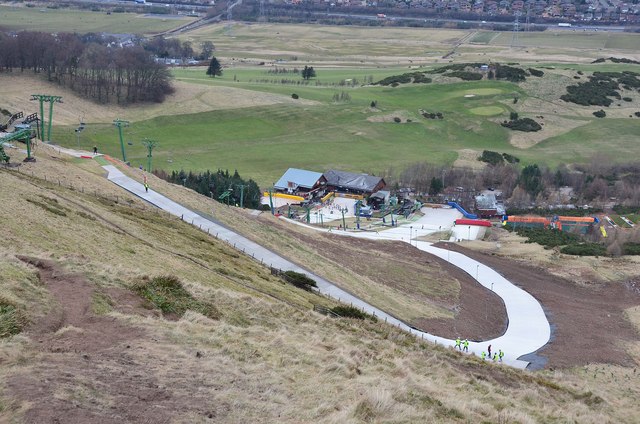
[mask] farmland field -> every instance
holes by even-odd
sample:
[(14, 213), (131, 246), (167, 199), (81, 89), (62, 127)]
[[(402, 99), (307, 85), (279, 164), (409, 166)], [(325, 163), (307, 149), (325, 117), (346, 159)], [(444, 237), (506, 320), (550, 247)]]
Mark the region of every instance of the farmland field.
[[(607, 42), (611, 39), (634, 37), (633, 35), (599, 32), (577, 32), (567, 30), (561, 31), (551, 31), (520, 33), (518, 37), (520, 45), (527, 46), (560, 47), (565, 47), (585, 49), (601, 49), (606, 47)], [(504, 32), (494, 39), (491, 44), (500, 45), (510, 45), (512, 42), (512, 34), (508, 32)], [(621, 41), (620, 45), (627, 45)], [(637, 48), (633, 45), (631, 48)]]
[(287, 60), (309, 61), (358, 67), (369, 64), (390, 66), (406, 63), (410, 60), (416, 63), (424, 62), (429, 49), (439, 55), (446, 53), (450, 46), (469, 33), (470, 31), (404, 28), (392, 28), (378, 29), (366, 27), (306, 25), (234, 24), (229, 31), (224, 25), (209, 26), (180, 36), (181, 39), (192, 42), (196, 45), (205, 40), (213, 40), (217, 50), (229, 58), (258, 58), (266, 60), (282, 59)]
[[(234, 23), (231, 27), (220, 23), (180, 35), (182, 41), (191, 41), (196, 49), (202, 41), (211, 40), (223, 69), (222, 77), (211, 78), (205, 75), (206, 67), (172, 68), (177, 90), (164, 104), (124, 106), (95, 105), (66, 91), (64, 104), (57, 105), (53, 139), (61, 144), (89, 149), (96, 144), (100, 151), (120, 158), (120, 146), (112, 121), (118, 117), (132, 122), (125, 130), (127, 158), (135, 167), (146, 163), (146, 153), (140, 141), (146, 136), (159, 142), (154, 154), (154, 167), (169, 170), (235, 169), (265, 186), (274, 182), (288, 166), (322, 171), (329, 168), (378, 173), (397, 173), (410, 164), (423, 161), (440, 165), (466, 162), (464, 166), (476, 166), (473, 159), (487, 149), (520, 157), (522, 164), (537, 163), (553, 166), (568, 162), (588, 162), (593, 155), (606, 155), (613, 161), (623, 161), (640, 154), (635, 135), (640, 133), (640, 120), (632, 114), (640, 108), (640, 96), (629, 92), (632, 101), (607, 108), (607, 119), (596, 119), (591, 112), (600, 108), (580, 106), (559, 100), (569, 84), (596, 70), (616, 71), (636, 69), (637, 65), (606, 63), (591, 64), (594, 58), (611, 56), (635, 58), (639, 50), (598, 52), (597, 47), (611, 40), (640, 40), (635, 34), (577, 33), (521, 33), (521, 38), (541, 46), (530, 51), (499, 46), (501, 38), (510, 42), (511, 33), (475, 33), (471, 31), (400, 28), (341, 27)], [(426, 74), (434, 80), (428, 84), (402, 84), (396, 87), (372, 84), (387, 77), (413, 72), (428, 72), (444, 64), (467, 61), (500, 62), (518, 61), (524, 69), (533, 66), (544, 71), (544, 78), (532, 77), (520, 84), (487, 80), (468, 82), (438, 74)], [(32, 106), (19, 88), (18, 76), (0, 76), (12, 90), (0, 106), (28, 111)], [(538, 133), (522, 133), (504, 128), (499, 124), (513, 113), (536, 119), (544, 126)], [(497, 37), (487, 46), (466, 44), (465, 39), (478, 40), (486, 34)], [(305, 82), (299, 73), (304, 66), (313, 66), (317, 77)], [(79, 138), (74, 132), (80, 118), (88, 125)], [(571, 43), (593, 47), (587, 55)], [(26, 92), (33, 88), (33, 78), (24, 80)], [(441, 113), (444, 119), (427, 119), (431, 113)], [(456, 50), (454, 55), (444, 61), (441, 55)]]
[(193, 20), (194, 18), (183, 17), (177, 18), (173, 17), (169, 18), (163, 15), (150, 16), (132, 13), (113, 13), (108, 15), (104, 12), (85, 11), (65, 9), (55, 9), (28, 7), (18, 7), (0, 6), (0, 28), (7, 30), (24, 30), (58, 32), (76, 32), (80, 33), (93, 32), (122, 33), (151, 34), (166, 31)]
[(498, 32), (490, 31), (480, 31), (473, 36), (470, 41), (472, 43), (487, 44), (491, 43), (493, 39), (499, 35), (499, 33)]

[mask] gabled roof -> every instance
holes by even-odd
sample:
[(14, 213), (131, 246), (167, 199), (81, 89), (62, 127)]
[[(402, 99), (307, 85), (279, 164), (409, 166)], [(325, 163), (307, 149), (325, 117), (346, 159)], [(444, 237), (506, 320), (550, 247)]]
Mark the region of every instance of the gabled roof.
[(305, 170), (293, 168), (289, 168), (281, 178), (275, 183), (274, 188), (283, 190), (291, 187), (288, 183), (294, 183), (295, 187), (301, 187), (311, 189), (316, 184), (323, 174), (321, 173)]
[(371, 176), (366, 174), (356, 174), (344, 171), (330, 170), (323, 174), (327, 181), (327, 184), (338, 187), (355, 190), (368, 191), (370, 192), (374, 190), (381, 180), (383, 181), (382, 177)]

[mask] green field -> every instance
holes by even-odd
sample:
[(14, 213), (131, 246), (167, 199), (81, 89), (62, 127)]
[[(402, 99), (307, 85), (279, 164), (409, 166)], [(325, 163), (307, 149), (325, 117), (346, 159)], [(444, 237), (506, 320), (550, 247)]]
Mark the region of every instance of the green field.
[(498, 106), (487, 106), (485, 107), (479, 107), (473, 108), (469, 110), (472, 114), (484, 116), (492, 116), (499, 115), (503, 113), (504, 113), (504, 109), (502, 107)]
[(75, 32), (80, 33), (95, 32), (149, 34), (162, 32), (186, 23), (195, 18), (182, 17), (178, 18), (159, 15), (152, 16), (130, 13), (114, 13), (107, 15), (105, 11), (97, 12), (68, 9), (55, 9), (28, 7), (18, 7), (0, 6), (0, 28), (6, 30), (25, 30), (55, 32)]
[[(273, 183), (289, 166), (321, 171), (331, 168), (360, 172), (397, 174), (410, 164), (423, 161), (437, 165), (475, 165), (467, 160), (485, 149), (515, 155), (525, 164), (534, 163), (556, 166), (562, 163), (589, 162), (594, 155), (607, 155), (614, 162), (640, 156), (637, 136), (640, 132), (640, 119), (627, 117), (640, 108), (638, 99), (611, 107), (606, 119), (594, 119), (591, 108), (561, 102), (560, 97), (577, 72), (633, 70), (635, 65), (605, 63), (590, 64), (594, 57), (625, 56), (619, 51), (597, 51), (613, 41), (618, 47), (631, 46), (639, 35), (616, 33), (549, 32), (520, 34), (520, 40), (538, 47), (531, 53), (524, 49), (503, 49), (500, 43), (511, 43), (511, 33), (405, 28), (376, 28), (343, 26), (252, 24), (214, 24), (179, 36), (195, 45), (210, 39), (224, 70), (223, 77), (207, 78), (204, 67), (171, 69), (184, 95), (162, 107), (150, 106), (153, 113), (140, 113), (146, 106), (135, 106), (127, 118), (127, 110), (106, 108), (104, 113), (94, 113), (79, 141), (86, 150), (96, 144), (101, 151), (120, 158), (120, 148), (112, 120), (118, 117), (134, 121), (125, 131), (127, 158), (135, 166), (146, 165), (146, 153), (140, 141), (146, 136), (160, 142), (154, 153), (154, 167), (169, 170), (235, 169), (264, 186)], [(428, 71), (443, 64), (471, 62), (517, 62), (545, 70), (544, 79), (533, 78), (519, 85), (503, 81), (466, 82), (433, 74), (433, 83), (385, 87), (371, 84), (386, 77), (417, 71)], [(513, 111), (524, 117), (546, 116), (543, 131), (533, 134), (515, 133), (500, 125)], [(54, 127), (54, 139), (67, 146), (76, 146), (75, 125)], [(307, 65), (314, 66), (317, 76), (306, 83), (297, 72)], [(129, 15), (82, 13), (87, 16), (121, 19)], [(423, 113), (442, 113), (444, 119), (426, 119)], [(152, 22), (156, 21), (130, 15), (129, 20)], [(455, 48), (455, 56), (441, 58)], [(61, 13), (47, 10), (40, 15)], [(540, 60), (540, 54), (547, 54), (547, 61)], [(252, 101), (240, 102), (241, 96)], [(300, 101), (291, 100), (294, 93)]]
[[(637, 136), (640, 132), (640, 119), (590, 119), (588, 124), (548, 138), (527, 149), (519, 149), (510, 144), (510, 131), (499, 125), (514, 110), (513, 97), (527, 99), (527, 94), (515, 84), (499, 81), (490, 81), (420, 84), (393, 87), (339, 85), (340, 81), (351, 79), (363, 80), (372, 76), (374, 80), (406, 71), (402, 69), (383, 69), (319, 68), (317, 81), (305, 86), (299, 76), (269, 74), (265, 67), (226, 69), (222, 78), (208, 78), (202, 68), (174, 70), (177, 80), (205, 86), (227, 86), (290, 97), (294, 92), (303, 100), (313, 100), (315, 104), (296, 105), (291, 103), (212, 111), (186, 115), (164, 116), (132, 123), (125, 131), (125, 139), (133, 144), (127, 146), (127, 155), (133, 166), (146, 165), (146, 153), (140, 141), (145, 136), (160, 142), (154, 153), (154, 167), (169, 170), (235, 169), (263, 185), (272, 184), (289, 166), (321, 171), (331, 168), (370, 173), (397, 172), (415, 162), (452, 165), (462, 149), (503, 151), (519, 157), (523, 164), (537, 163), (555, 166), (564, 163), (587, 162), (595, 155), (605, 155), (617, 161), (640, 155)], [(90, 130), (81, 135), (85, 149), (96, 143), (101, 151), (117, 157), (121, 156), (115, 129), (109, 124), (89, 123)], [(75, 145), (74, 126), (55, 128), (55, 140), (65, 140), (69, 146)], [(421, 117), (420, 110), (443, 113), (444, 120), (432, 120)], [(333, 98), (340, 93), (348, 94), (350, 101), (336, 103)], [(290, 78), (295, 84), (279, 84), (279, 78)], [(377, 109), (370, 109), (371, 101), (377, 101)], [(393, 122), (398, 116), (402, 123)]]
[(638, 134), (640, 134), (640, 119), (607, 119), (592, 120), (589, 124), (575, 129), (565, 134), (545, 140), (532, 148), (527, 152), (529, 157), (536, 157), (553, 167), (564, 163), (587, 162), (595, 155), (606, 157), (614, 161), (627, 161), (632, 160), (640, 155), (640, 147), (638, 143)]
[[(334, 104), (331, 97), (342, 90), (330, 87), (300, 86), (289, 87), (284, 85), (235, 83), (245, 88), (289, 95), (294, 91), (303, 99), (312, 99), (320, 102), (315, 106), (278, 105), (163, 117), (134, 123), (125, 130), (125, 139), (134, 143), (128, 148), (128, 158), (134, 166), (145, 163), (145, 151), (139, 141), (143, 136), (158, 140), (159, 146), (154, 153), (156, 168), (199, 170), (223, 168), (236, 169), (242, 174), (250, 176), (262, 184), (270, 184), (290, 166), (322, 171), (331, 168), (380, 173), (392, 167), (398, 169), (419, 161), (452, 164), (457, 157), (455, 150), (469, 147), (514, 152), (514, 148), (509, 145), (507, 129), (469, 111), (474, 108), (497, 107), (508, 112), (496, 103), (509, 98), (519, 89), (514, 84), (498, 82), (419, 85), (394, 88), (372, 87), (345, 89), (351, 95), (351, 102)], [(88, 146), (95, 142), (101, 151), (120, 157), (120, 151), (115, 130), (111, 125), (88, 123), (91, 130), (83, 135), (83, 142)], [(69, 146), (74, 144), (73, 127), (58, 127), (55, 139), (69, 139)], [(419, 109), (443, 112), (445, 120), (428, 120), (419, 115)], [(191, 80), (206, 84), (230, 84), (229, 80), (204, 78), (192, 73)], [(403, 123), (392, 122), (395, 115), (404, 116)], [(378, 101), (378, 110), (370, 110), (371, 100)], [(464, 97), (473, 92), (480, 93), (474, 97)], [(185, 75), (190, 71), (180, 71), (178, 75)]]
[[(283, 79), (294, 80), (294, 84), (288, 86), (297, 87), (301, 81), (300, 73), (290, 72), (296, 69), (300, 72), (307, 63), (298, 61), (288, 62), (284, 61), (271, 66), (255, 67), (245, 67), (234, 65), (224, 70), (223, 76), (212, 79), (205, 75), (204, 71), (189, 69), (174, 69), (173, 73), (177, 79), (193, 83), (214, 85), (223, 83), (248, 85), (274, 86), (276, 90)], [(375, 83), (386, 77), (407, 72), (406, 68), (396, 67), (386, 68), (372, 68), (368, 67), (356, 68), (316, 68), (317, 77), (310, 81), (306, 88), (318, 86), (334, 85), (339, 88), (351, 88), (352, 83), (358, 86), (367, 83), (371, 80)], [(290, 71), (289, 73), (278, 73), (272, 72), (277, 68)]]
[(471, 38), (470, 43), (488, 44), (499, 34), (498, 32), (490, 31), (480, 31)]

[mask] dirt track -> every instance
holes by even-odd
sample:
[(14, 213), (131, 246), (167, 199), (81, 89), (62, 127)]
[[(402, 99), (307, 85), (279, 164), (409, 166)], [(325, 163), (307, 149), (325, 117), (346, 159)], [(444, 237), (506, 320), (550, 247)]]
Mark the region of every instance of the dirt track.
[(640, 293), (625, 282), (595, 284), (585, 287), (547, 273), (544, 269), (531, 266), (524, 262), (480, 253), (454, 245), (451, 249), (458, 251), (493, 268), (519, 287), (523, 288), (541, 302), (552, 326), (552, 340), (537, 353), (548, 359), (547, 367), (566, 367), (591, 363), (609, 363), (630, 366), (637, 365), (625, 350), (627, 344), (633, 341), (639, 341), (640, 337), (631, 324), (625, 317), (623, 311), (628, 308), (640, 304)]
[[(154, 376), (154, 358), (149, 356), (148, 361), (141, 361), (143, 346), (154, 341), (142, 329), (130, 326), (112, 317), (98, 316), (92, 313), (92, 298), (95, 289), (81, 276), (66, 273), (52, 262), (22, 258), (38, 268), (40, 277), (58, 304), (56, 308), (33, 325), (27, 333), (31, 338), (35, 357), (25, 366), (19, 368), (7, 381), (8, 392), (12, 394), (15, 403), (27, 409), (24, 418), (26, 423), (115, 423), (130, 422), (163, 423), (170, 422), (174, 412), (189, 409), (197, 409), (188, 395), (177, 396), (174, 390), (163, 387)], [(152, 314), (149, 310), (142, 307), (142, 299), (125, 290), (110, 290), (109, 294), (127, 313)]]

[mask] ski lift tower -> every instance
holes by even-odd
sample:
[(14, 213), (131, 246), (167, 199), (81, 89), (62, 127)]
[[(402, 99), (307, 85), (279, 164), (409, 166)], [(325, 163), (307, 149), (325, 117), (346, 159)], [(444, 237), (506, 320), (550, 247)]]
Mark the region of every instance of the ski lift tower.
[(240, 207), (243, 208), (244, 208), (244, 190), (249, 186), (247, 185), (241, 184), (237, 184), (236, 187), (238, 187), (240, 190)]
[(520, 25), (519, 23), (520, 11), (516, 11), (515, 14), (515, 19), (513, 27), (513, 32), (512, 36), (511, 47), (518, 47), (519, 45), (519, 37)]
[(148, 163), (147, 172), (151, 174), (152, 166), (152, 150), (156, 147), (157, 143), (155, 140), (151, 140), (151, 139), (146, 138), (142, 140), (142, 144), (147, 148), (148, 152)]
[(62, 97), (60, 96), (37, 94), (32, 94), (31, 100), (39, 100), (40, 116), (40, 128), (39, 128), (41, 140), (45, 141), (44, 138), (45, 135), (44, 132), (45, 121), (44, 116), (44, 102), (49, 102), (49, 119), (47, 135), (47, 141), (51, 141), (51, 130), (53, 111), (53, 103), (62, 103)]
[(126, 156), (123, 138), (122, 129), (124, 127), (130, 126), (129, 125), (129, 121), (122, 120), (118, 118), (118, 119), (114, 120), (113, 123), (118, 129), (119, 137), (120, 141), (123, 160), (126, 164)]

